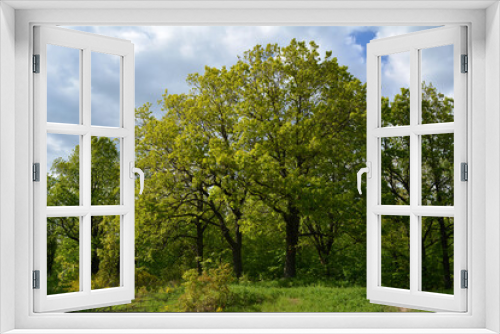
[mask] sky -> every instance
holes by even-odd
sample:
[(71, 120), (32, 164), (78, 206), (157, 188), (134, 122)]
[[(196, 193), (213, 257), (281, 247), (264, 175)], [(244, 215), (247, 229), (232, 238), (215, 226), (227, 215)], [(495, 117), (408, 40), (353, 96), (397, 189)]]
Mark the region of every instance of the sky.
[[(213, 67), (231, 66), (237, 62), (237, 56), (259, 44), (277, 43), (283, 46), (288, 45), (292, 38), (303, 41), (315, 41), (319, 46), (320, 55), (324, 57), (325, 51), (330, 50), (341, 65), (346, 65), (351, 73), (362, 81), (366, 82), (366, 46), (370, 40), (398, 35), (431, 28), (427, 27), (386, 26), (379, 27), (367, 26), (175, 26), (167, 27), (145, 26), (87, 26), (66, 28), (131, 40), (135, 49), (135, 96), (136, 108), (147, 102), (152, 102), (154, 113), (159, 117), (161, 108), (157, 102), (167, 88), (169, 93), (186, 93), (190, 90), (185, 80), (188, 73), (203, 73), (206, 65)], [(78, 51), (52, 45), (48, 50), (48, 122), (78, 123), (79, 61)], [(92, 53), (91, 86), (92, 125), (109, 126), (119, 126), (119, 58), (115, 56)], [(447, 96), (453, 96), (453, 70), (452, 47), (443, 47), (422, 52), (422, 79), (431, 83)], [(409, 87), (409, 57), (403, 53), (382, 57), (382, 95), (391, 97), (398, 93), (401, 87)], [(66, 158), (78, 143), (78, 136), (50, 135), (47, 139), (48, 168), (56, 157)]]

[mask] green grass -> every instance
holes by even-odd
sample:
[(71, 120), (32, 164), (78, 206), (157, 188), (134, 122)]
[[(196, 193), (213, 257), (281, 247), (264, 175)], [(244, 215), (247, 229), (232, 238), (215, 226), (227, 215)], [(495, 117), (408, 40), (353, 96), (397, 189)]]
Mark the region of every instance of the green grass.
[(131, 303), (127, 304), (81, 311), (79, 312), (175, 312), (178, 298), (183, 293), (183, 289), (180, 287), (175, 287), (167, 286), (167, 287), (155, 289), (155, 291), (147, 291), (144, 287), (136, 290), (135, 298)]
[(232, 290), (236, 296), (235, 305), (230, 305), (223, 311), (230, 312), (398, 312), (399, 308), (372, 304), (366, 299), (366, 289), (363, 287), (331, 287), (320, 284), (305, 286), (293, 286), (289, 287), (254, 284), (249, 284), (232, 286)]
[[(266, 282), (250, 282), (231, 284), (232, 297), (230, 303), (221, 311), (226, 312), (411, 312), (416, 310), (372, 304), (366, 298), (366, 287), (336, 287), (326, 283), (307, 283), (292, 281), (268, 281)], [(177, 300), (183, 292), (182, 286), (170, 286), (147, 292), (144, 287), (136, 292), (136, 299), (129, 304), (84, 311), (88, 312), (178, 312)]]

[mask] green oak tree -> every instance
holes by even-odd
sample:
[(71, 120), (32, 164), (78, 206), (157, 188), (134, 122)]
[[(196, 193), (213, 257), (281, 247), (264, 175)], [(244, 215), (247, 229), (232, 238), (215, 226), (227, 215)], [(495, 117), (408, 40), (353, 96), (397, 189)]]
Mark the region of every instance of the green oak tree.
[[(335, 170), (335, 156), (343, 157), (345, 165), (356, 166), (364, 150), (363, 130), (365, 115), (365, 84), (348, 72), (347, 66), (339, 66), (336, 58), (331, 58), (332, 52), (327, 52), (324, 59), (320, 57), (317, 44), (293, 41), (287, 46), (281, 48), (277, 45), (257, 46), (244, 54), (236, 68), (243, 79), (242, 101), (238, 109), (241, 114), (238, 126), (243, 134), (241, 139), (247, 186), (251, 194), (260, 200), (281, 217), (284, 225), (286, 245), (284, 278), (296, 277), (297, 255), (300, 236), (303, 232), (302, 222), (314, 211), (319, 211), (317, 198), (326, 199), (336, 192), (333, 179), (341, 170)], [(314, 217), (315, 224), (309, 224), (307, 233), (321, 239), (334, 237), (336, 219), (326, 218), (330, 223), (319, 224), (318, 215), (324, 220), (328, 215), (323, 212)], [(328, 232), (319, 229), (320, 224), (324, 226)], [(322, 254), (320, 242), (315, 242)], [(337, 215), (333, 209), (330, 214)]]

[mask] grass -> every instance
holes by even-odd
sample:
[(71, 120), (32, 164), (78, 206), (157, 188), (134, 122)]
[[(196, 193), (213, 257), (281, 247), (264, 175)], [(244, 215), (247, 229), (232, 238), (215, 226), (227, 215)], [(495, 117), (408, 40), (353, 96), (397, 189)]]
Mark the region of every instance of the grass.
[[(416, 310), (373, 304), (366, 299), (366, 287), (336, 287), (324, 282), (308, 283), (293, 281), (267, 281), (265, 282), (249, 282), (230, 284), (232, 295), (229, 303), (221, 312), (411, 312)], [(148, 291), (144, 288), (140, 288), (136, 293), (136, 299), (129, 304), (114, 306), (84, 311), (87, 312), (178, 312), (178, 304), (177, 300), (183, 292), (183, 287), (172, 285), (165, 287), (159, 288), (154, 291)]]
[(232, 286), (232, 290), (236, 296), (235, 305), (230, 305), (223, 311), (230, 312), (396, 312), (400, 311), (399, 308), (380, 305), (372, 304), (366, 299), (366, 288), (362, 287), (332, 287), (321, 284), (317, 284), (305, 286), (273, 286), (274, 284), (266, 284), (252, 283)]
[(136, 290), (135, 298), (131, 303), (127, 304), (113, 306), (81, 311), (78, 312), (136, 312), (140, 313), (149, 312), (175, 312), (177, 308), (177, 300), (183, 292), (182, 287), (176, 287), (166, 286), (168, 287), (159, 288), (152, 291), (148, 291), (144, 288), (140, 288)]

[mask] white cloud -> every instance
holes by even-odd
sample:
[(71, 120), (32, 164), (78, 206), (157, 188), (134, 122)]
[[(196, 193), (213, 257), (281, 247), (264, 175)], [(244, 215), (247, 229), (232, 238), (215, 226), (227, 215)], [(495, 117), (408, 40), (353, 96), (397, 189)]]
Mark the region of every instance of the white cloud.
[(51, 134), (47, 134), (47, 172), (49, 172), (53, 162), (56, 158), (60, 158), (67, 159), (72, 153), (77, 145), (79, 145), (79, 136), (75, 135)]
[(455, 65), (453, 59), (453, 46), (449, 45), (450, 46), (444, 46), (421, 50), (421, 71), (422, 81), (424, 81), (428, 84), (432, 83), (433, 86), (437, 88), (438, 91), (450, 97), (454, 97), (454, 82), (453, 84), (454, 73), (453, 69)]
[[(428, 84), (432, 83), (439, 91), (449, 97), (453, 97), (453, 46), (445, 46), (421, 50), (421, 79)], [(394, 95), (399, 93), (401, 87), (409, 87), (410, 73), (409, 52), (404, 53), (389, 55), (382, 59), (382, 95), (392, 98)], [(432, 27), (408, 27), (393, 26), (389, 27), (379, 27), (375, 38), (383, 38), (415, 32), (431, 28)]]
[[(278, 43), (286, 46), (292, 38), (309, 41), (313, 40), (320, 46), (319, 51), (322, 59), (326, 50), (331, 50), (341, 65), (347, 65), (351, 73), (362, 81), (366, 80), (365, 44), (372, 38), (383, 38), (430, 28), (424, 27), (388, 26), (384, 27), (348, 26), (329, 27), (325, 26), (165, 26), (145, 26), (143, 27), (80, 27), (79, 29), (115, 37), (129, 39), (134, 43), (136, 54), (136, 106), (141, 105), (146, 102), (152, 102), (156, 109), (156, 102), (167, 87), (170, 93), (188, 92), (189, 88), (185, 81), (187, 74), (196, 72), (203, 73), (205, 65), (215, 67), (230, 66), (237, 61), (237, 56), (259, 44)], [(408, 87), (409, 67), (398, 55), (390, 56), (383, 71), (385, 86), (391, 94), (397, 93), (402, 86)], [(441, 75), (440, 67), (434, 62), (424, 63), (428, 75), (434, 75), (432, 81), (437, 82), (436, 76)], [(445, 81), (440, 89), (450, 91)]]
[(401, 88), (410, 88), (410, 56), (409, 52), (402, 52), (404, 53), (392, 54), (387, 56), (383, 56), (381, 62), (382, 67), (381, 70), (382, 77), (381, 82), (382, 95), (388, 97), (392, 100), (393, 96), (399, 93)]
[(376, 39), (391, 37), (410, 33), (423, 30), (429, 29), (429, 27), (423, 26), (379, 26), (381, 27), (377, 27)]

